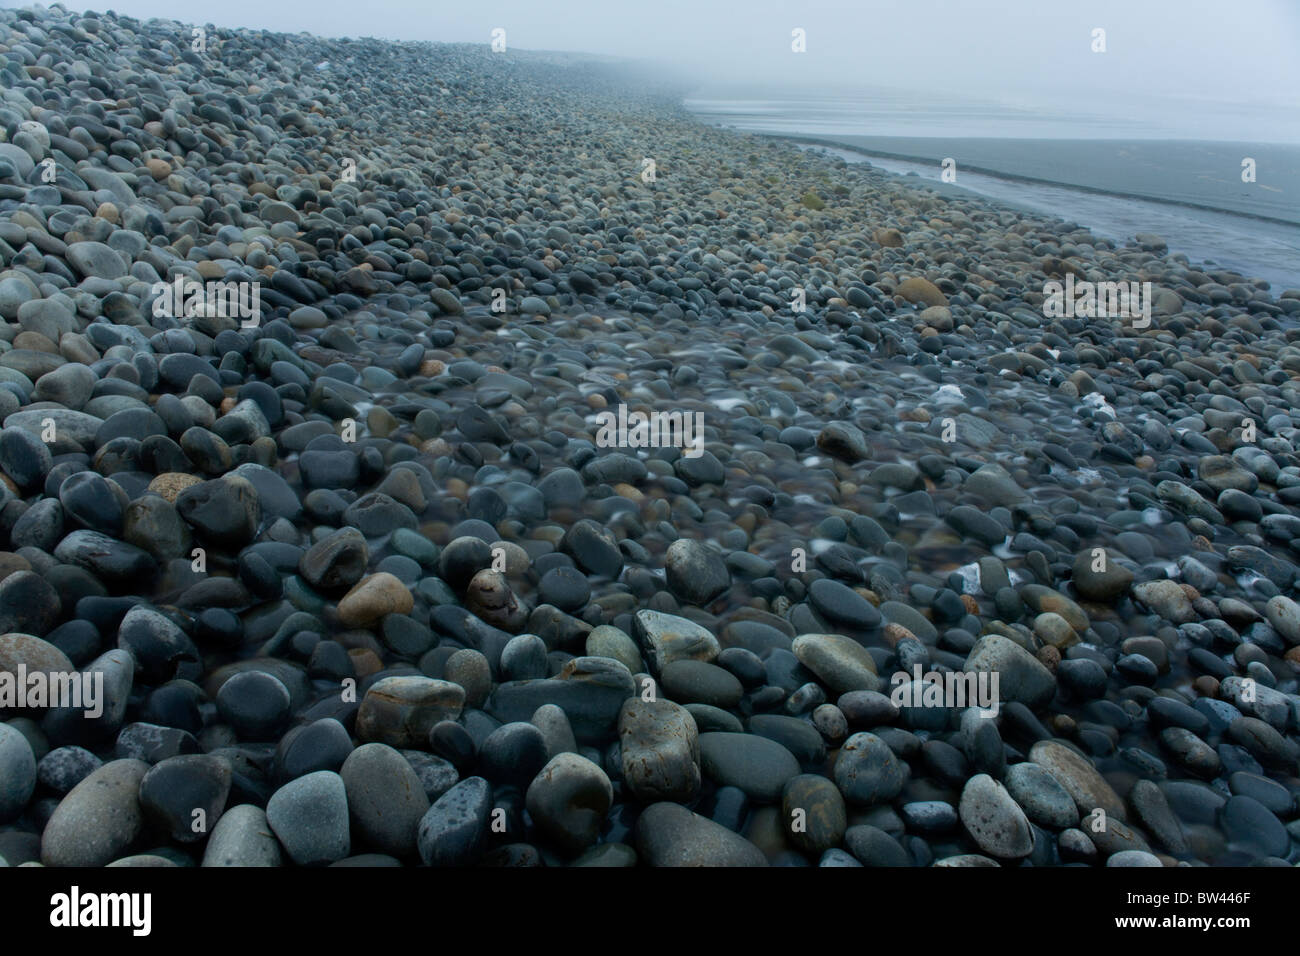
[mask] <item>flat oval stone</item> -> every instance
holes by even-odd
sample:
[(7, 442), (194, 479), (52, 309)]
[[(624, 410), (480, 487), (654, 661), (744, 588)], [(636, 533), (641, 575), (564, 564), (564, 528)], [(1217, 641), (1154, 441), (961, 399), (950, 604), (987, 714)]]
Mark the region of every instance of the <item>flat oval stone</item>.
[(828, 578), (822, 578), (813, 582), (808, 592), (813, 607), (828, 620), (860, 630), (869, 630), (879, 627), (883, 619), (881, 613), (863, 597), (842, 583)]
[(878, 691), (881, 685), (874, 660), (866, 648), (851, 638), (829, 634), (805, 634), (795, 638), (792, 648), (794, 654), (828, 689), (838, 695), (854, 691)]
[(1047, 770), (1066, 790), (1074, 800), (1081, 815), (1091, 814), (1097, 808), (1103, 809), (1109, 816), (1124, 822), (1127, 818), (1126, 809), (1123, 802), (1088, 759), (1060, 743), (1052, 740), (1041, 740), (1030, 749), (1030, 760)]
[(759, 867), (768, 865), (766, 857), (759, 848), (732, 831), (675, 803), (661, 802), (647, 807), (637, 820), (635, 833), (637, 853), (651, 866), (666, 867)]
[(418, 826), (430, 806), (424, 787), (412, 766), (400, 752), (384, 744), (370, 743), (356, 748), (345, 760), (339, 773), (345, 787), (349, 812), (359, 836), (381, 852), (397, 857), (415, 856)]
[(722, 708), (734, 707), (740, 702), (744, 689), (738, 679), (725, 669), (703, 661), (693, 660), (677, 660), (663, 668), (660, 677), (665, 693), (675, 701), (683, 704), (701, 703)]
[(1032, 852), (1034, 841), (1030, 824), (1023, 811), (1004, 786), (985, 773), (970, 778), (963, 789), (958, 809), (959, 816), (967, 831), (983, 852), (996, 858), (1011, 859), (1026, 857)]
[(102, 867), (119, 856), (142, 832), (144, 821), (138, 797), (141, 781), (150, 768), (142, 760), (122, 759), (106, 763), (79, 783), (56, 807), (42, 835), (41, 857), (45, 866)]
[(760, 803), (774, 803), (779, 800), (786, 782), (800, 772), (798, 761), (786, 748), (770, 739), (746, 734), (711, 732), (699, 736), (701, 767), (703, 772), (722, 786), (734, 786), (745, 792), (750, 799)]
[(1029, 819), (1041, 826), (1062, 829), (1077, 826), (1079, 819), (1079, 812), (1071, 795), (1065, 788), (1047, 769), (1033, 762), (1023, 762), (1007, 768), (1004, 779), (1005, 785), (1010, 795), (1024, 810)]

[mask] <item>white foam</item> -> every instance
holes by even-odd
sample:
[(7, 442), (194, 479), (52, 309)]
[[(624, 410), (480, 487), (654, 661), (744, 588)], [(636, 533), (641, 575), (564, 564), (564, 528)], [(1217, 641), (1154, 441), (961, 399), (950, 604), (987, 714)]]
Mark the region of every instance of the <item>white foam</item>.
[(958, 568), (953, 572), (961, 578), (963, 584), (961, 593), (968, 594), (984, 593), (982, 587), (979, 574), (978, 563), (971, 563)]
[(1082, 398), (1083, 403), (1089, 405), (1093, 406), (1099, 411), (1114, 419), (1118, 417), (1115, 408), (1108, 403), (1103, 395), (1097, 392), (1092, 392)]
[(1250, 590), (1254, 583), (1264, 578), (1264, 576), (1252, 570), (1247, 569), (1243, 569), (1235, 576), (1238, 586), (1244, 591)]
[(716, 398), (709, 401), (724, 412), (729, 412), (740, 406), (747, 404), (748, 400), (744, 398)]
[(823, 365), (827, 365), (836, 370), (842, 372), (858, 367), (853, 363), (844, 360), (836, 359), (823, 359), (814, 364)]
[(810, 553), (815, 556), (826, 551), (838, 543), (830, 539), (816, 538), (809, 542)]

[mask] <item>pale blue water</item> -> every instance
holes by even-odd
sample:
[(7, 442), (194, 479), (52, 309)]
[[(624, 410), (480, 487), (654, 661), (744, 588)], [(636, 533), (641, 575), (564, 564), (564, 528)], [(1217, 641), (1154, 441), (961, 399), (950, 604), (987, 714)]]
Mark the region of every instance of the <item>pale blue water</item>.
[[(1268, 281), (1275, 293), (1300, 286), (1300, 146), (1284, 143), (1232, 142), (1162, 138), (1180, 131), (1134, 111), (1060, 115), (1023, 106), (962, 101), (894, 91), (774, 98), (729, 92), (727, 96), (701, 95), (684, 102), (703, 121), (747, 131), (818, 141), (849, 161), (862, 161), (899, 174), (914, 173), (942, 189), (940, 160), (949, 156), (957, 160), (957, 187), (1039, 213), (1059, 216), (1122, 243), (1139, 233), (1156, 233), (1196, 265), (1228, 269)], [(1226, 134), (1261, 129), (1260, 118), (1208, 106), (1197, 131), (1220, 129)], [(1256, 161), (1256, 182), (1242, 182), (1241, 163), (1246, 156)], [(1277, 128), (1289, 136), (1290, 126), (1279, 122)]]

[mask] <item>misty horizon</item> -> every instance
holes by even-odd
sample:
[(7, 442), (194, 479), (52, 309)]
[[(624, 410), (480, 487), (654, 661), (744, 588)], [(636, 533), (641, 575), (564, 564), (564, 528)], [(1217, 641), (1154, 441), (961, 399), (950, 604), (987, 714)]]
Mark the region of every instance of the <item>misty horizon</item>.
[[(489, 44), (494, 28), (505, 29), (508, 50), (584, 53), (640, 61), (704, 97), (728, 91), (747, 97), (830, 95), (892, 90), (946, 98), (955, 107), (993, 104), (1000, 108), (1086, 116), (1105, 113), (1172, 131), (1172, 138), (1300, 142), (1300, 61), (1292, 54), (1300, 35), (1300, 8), (1281, 0), (1243, 0), (1225, 17), (1219, 5), (1199, 0), (1134, 4), (1100, 0), (1083, 10), (1045, 9), (1029, 0), (1001, 0), (969, 8), (941, 0), (886, 0), (867, 12), (841, 0), (809, 4), (791, 12), (772, 0), (757, 0), (739, 14), (733, 5), (665, 0), (651, 9), (626, 12), (596, 0), (571, 0), (544, 10), (514, 0), (467, 10), (417, 11), (409, 0), (376, 0), (365, 5), (363, 25), (349, 8), (309, 7), (292, 2), (271, 7), (246, 0), (232, 0), (217, 8), (152, 0), (126, 0), (110, 5), (120, 15), (342, 38)], [(805, 53), (792, 52), (792, 30), (804, 30)], [(1093, 30), (1105, 29), (1105, 53), (1093, 52)]]

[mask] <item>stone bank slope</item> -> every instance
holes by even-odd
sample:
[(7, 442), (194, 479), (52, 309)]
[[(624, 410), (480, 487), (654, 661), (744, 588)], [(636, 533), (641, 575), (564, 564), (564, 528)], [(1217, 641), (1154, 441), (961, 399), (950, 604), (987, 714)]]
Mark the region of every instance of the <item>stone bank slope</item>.
[[(200, 52), (188, 25), (72, 15), (58, 8), (0, 11), (0, 421), (0, 672), (81, 670), (104, 681), (104, 712), (6, 706), (0, 732), (0, 859), (11, 864), (314, 865), (333, 863), (680, 865), (1151, 865), (1296, 861), (1299, 466), (1293, 317), (1300, 299), (1165, 255), (1158, 238), (1122, 249), (1067, 224), (1027, 219), (968, 199), (945, 201), (880, 173), (693, 124), (659, 91), (583, 58), (207, 29)], [(1044, 319), (1042, 285), (1062, 275), (1153, 282), (1159, 297), (1151, 329), (1111, 320)], [(706, 451), (597, 446), (597, 412), (619, 406), (702, 415)], [(206, 314), (176, 320), (153, 307), (156, 281), (260, 282), (257, 323)], [(998, 675), (997, 715), (985, 718), (955, 699), (891, 698), (892, 676), (917, 670)]]

